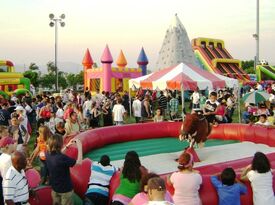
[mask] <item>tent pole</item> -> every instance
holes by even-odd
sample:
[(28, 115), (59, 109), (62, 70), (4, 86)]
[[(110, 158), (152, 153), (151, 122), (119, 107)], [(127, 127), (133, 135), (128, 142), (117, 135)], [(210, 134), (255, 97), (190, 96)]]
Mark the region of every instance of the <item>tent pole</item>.
[(182, 120), (183, 118), (183, 121), (185, 116), (183, 111), (185, 107), (184, 102), (185, 104), (184, 95), (184, 89), (182, 83), (181, 85), (181, 94), (182, 108)]
[(237, 96), (238, 94), (237, 98), (238, 106), (238, 113), (239, 123), (241, 123), (241, 111), (240, 98), (240, 89), (238, 86), (237, 90), (238, 88)]

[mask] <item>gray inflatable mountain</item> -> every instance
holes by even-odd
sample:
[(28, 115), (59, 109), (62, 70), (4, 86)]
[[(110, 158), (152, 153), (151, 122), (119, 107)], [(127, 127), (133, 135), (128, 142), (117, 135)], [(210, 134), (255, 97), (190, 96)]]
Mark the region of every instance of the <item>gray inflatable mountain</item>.
[(190, 64), (197, 66), (197, 65), (190, 41), (186, 31), (183, 25), (176, 14), (175, 15), (170, 26), (167, 30), (166, 33), (158, 58), (156, 65), (156, 69), (158, 70), (175, 65), (176, 65), (182, 62)]

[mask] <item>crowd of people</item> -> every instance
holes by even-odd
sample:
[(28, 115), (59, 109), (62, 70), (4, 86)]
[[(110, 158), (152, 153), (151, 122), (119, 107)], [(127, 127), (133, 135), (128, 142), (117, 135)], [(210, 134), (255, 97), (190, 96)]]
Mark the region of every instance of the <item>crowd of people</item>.
[[(72, 204), (72, 185), (69, 174), (69, 168), (82, 161), (82, 148), (80, 140), (72, 140), (64, 147), (63, 140), (88, 129), (95, 129), (102, 126), (122, 125), (129, 122), (129, 115), (133, 115), (133, 119), (137, 123), (150, 121), (159, 122), (166, 120), (177, 120), (182, 118), (182, 113), (200, 111), (206, 118), (210, 124), (229, 123), (233, 121), (233, 117), (237, 102), (237, 95), (233, 90), (224, 89), (207, 93), (196, 90), (190, 94), (190, 104), (189, 109), (181, 104), (181, 96), (179, 92), (170, 90), (160, 91), (138, 90), (134, 97), (129, 96), (128, 92), (120, 93), (99, 92), (99, 89), (93, 96), (87, 88), (84, 92), (76, 92), (72, 90), (68, 90), (62, 95), (53, 96), (46, 93), (31, 96), (29, 92), (22, 96), (13, 95), (9, 100), (0, 100), (0, 145), (1, 149), (0, 164), (0, 178), (3, 182), (1, 194), (0, 204), (5, 202), (9, 204), (27, 204), (28, 198), (27, 189), (24, 185), (25, 181), (24, 168), (38, 164), (43, 184), (50, 184), (53, 190), (52, 197), (55, 204)], [(121, 183), (113, 197), (112, 205), (129, 204), (143, 204), (136, 201), (146, 199), (143, 203), (155, 199), (162, 199), (165, 204), (182, 204), (182, 193), (190, 190), (178, 183), (184, 175), (174, 173), (168, 180), (180, 192), (175, 192), (173, 199), (167, 194), (165, 185), (160, 177), (150, 172), (141, 165), (137, 153), (129, 152), (125, 157), (124, 165), (121, 169)], [(86, 196), (88, 201), (93, 201), (93, 204), (105, 204), (108, 200), (108, 184), (112, 175), (117, 170), (110, 165), (110, 160), (108, 156), (104, 156), (93, 168), (92, 173), (103, 172), (105, 182), (100, 182), (95, 179), (96, 173), (91, 177)], [(261, 103), (256, 111), (255, 105), (247, 104), (247, 114), (243, 113), (243, 116), (249, 115), (247, 122), (251, 122), (251, 114), (260, 118), (256, 123), (265, 126), (274, 125), (274, 87), (267, 84), (266, 88), (271, 95), (270, 103)], [(179, 173), (189, 173), (188, 178), (183, 180), (195, 180), (191, 189), (197, 191), (202, 183), (200, 175), (192, 169), (192, 156), (187, 155), (179, 159)], [(74, 160), (63, 154), (66, 149), (74, 143), (78, 148), (78, 159)], [(197, 192), (192, 195), (193, 204), (199, 204), (199, 196)], [(22, 183), (14, 188), (15, 180), (9, 180), (14, 176), (18, 179), (22, 179)], [(93, 193), (100, 190), (101, 198)], [(138, 197), (134, 197), (139, 191), (143, 191)], [(217, 179), (213, 184), (218, 189)], [(273, 121), (272, 125), (266, 122)], [(256, 89), (262, 89), (257, 85)]]

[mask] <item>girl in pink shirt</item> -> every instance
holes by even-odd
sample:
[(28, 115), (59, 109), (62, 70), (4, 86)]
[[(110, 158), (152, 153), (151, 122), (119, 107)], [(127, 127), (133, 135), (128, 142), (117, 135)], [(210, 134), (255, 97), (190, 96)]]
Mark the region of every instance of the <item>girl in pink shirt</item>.
[(175, 190), (173, 197), (173, 198), (175, 205), (201, 205), (201, 201), (199, 196), (199, 192), (200, 186), (202, 183), (202, 178), (198, 171), (194, 170), (193, 167), (193, 155), (186, 152), (180, 155), (178, 162), (179, 164), (178, 168), (179, 170), (178, 172), (174, 172), (168, 179), (169, 181), (173, 186)]

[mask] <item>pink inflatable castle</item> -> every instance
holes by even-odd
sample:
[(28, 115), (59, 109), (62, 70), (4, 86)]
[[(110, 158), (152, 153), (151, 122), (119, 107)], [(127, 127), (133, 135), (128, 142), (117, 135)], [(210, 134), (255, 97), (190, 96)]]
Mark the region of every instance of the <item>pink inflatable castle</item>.
[(117, 61), (116, 60), (117, 67), (112, 67), (113, 59), (109, 48), (107, 44), (101, 58), (102, 67), (96, 67), (91, 56), (89, 49), (87, 49), (84, 57), (82, 62), (84, 70), (84, 88), (88, 87), (91, 92), (95, 92), (97, 90), (108, 92), (113, 92), (117, 91), (121, 92), (126, 90), (127, 92), (129, 89), (129, 85), (128, 83), (129, 79), (136, 78), (147, 74), (147, 68), (148, 60), (143, 48), (142, 48), (137, 61), (138, 68), (130, 68), (126, 67), (127, 61), (122, 50), (121, 50), (119, 55)]

